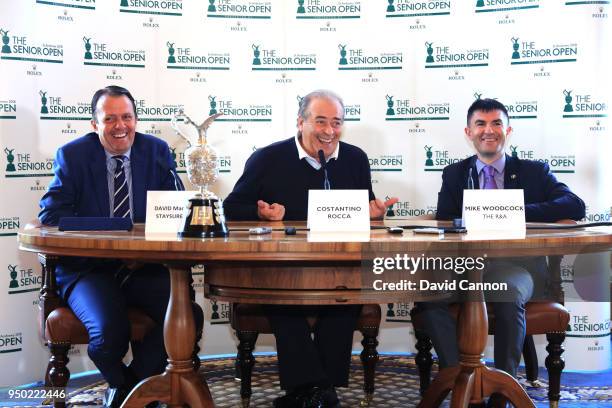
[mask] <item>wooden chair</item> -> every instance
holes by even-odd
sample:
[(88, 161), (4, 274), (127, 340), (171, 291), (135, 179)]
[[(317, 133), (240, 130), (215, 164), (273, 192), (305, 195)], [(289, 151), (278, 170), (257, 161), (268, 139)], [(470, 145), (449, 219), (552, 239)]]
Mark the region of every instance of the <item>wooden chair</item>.
[[(536, 302), (528, 302), (525, 309), (526, 321), (526, 336), (523, 348), (523, 353), (526, 369), (527, 379), (537, 386), (538, 364), (532, 335), (545, 334), (548, 342), (546, 349), (548, 353), (545, 363), (548, 371), (549, 383), (548, 396), (551, 408), (558, 407), (560, 396), (560, 376), (565, 365), (562, 355), (564, 349), (562, 344), (565, 339), (565, 333), (569, 323), (569, 313), (563, 305), (563, 293), (561, 286), (560, 265), (562, 256), (548, 256), (549, 294), (554, 301)], [(417, 353), (415, 360), (419, 370), (420, 386), (420, 391), (422, 395), (429, 386), (431, 370), (433, 363), (431, 352), (432, 346), (431, 340), (423, 330), (423, 323), (420, 318), (417, 307), (412, 310), (412, 320), (415, 332)], [(489, 334), (495, 334), (495, 318), (492, 308), (488, 308)], [(451, 313), (456, 319), (459, 309), (459, 304), (454, 304), (449, 307)]]
[[(273, 334), (269, 321), (260, 305), (232, 303), (231, 308), (231, 314), (230, 321), (239, 341), (236, 362), (236, 377), (241, 380), (240, 394), (242, 399), (243, 406), (248, 406), (252, 392), (251, 383), (252, 369), (255, 363), (253, 352), (259, 333)], [(363, 305), (356, 327), (363, 335), (362, 344), (364, 348), (360, 356), (364, 371), (364, 389), (366, 396), (363, 403), (369, 403), (372, 399), (375, 387), (374, 383), (375, 371), (379, 356), (376, 348), (378, 344), (377, 338), (380, 325), (381, 310), (379, 305)], [(308, 318), (311, 328), (316, 324), (316, 318)]]
[[(59, 257), (42, 254), (38, 254), (39, 260), (42, 266), (42, 285), (39, 297), (39, 333), (43, 341), (48, 347), (51, 354), (45, 374), (45, 386), (54, 388), (65, 389), (70, 378), (70, 372), (67, 367), (69, 359), (67, 354), (73, 344), (88, 344), (89, 338), (85, 327), (60, 297), (56, 281), (55, 270)], [(153, 320), (141, 311), (135, 308), (129, 308), (128, 315), (131, 326), (131, 340), (136, 341), (142, 340), (147, 333), (155, 326)], [(202, 335), (202, 327), (198, 327), (196, 335), (196, 341), (192, 358), (194, 370), (198, 370), (200, 366), (198, 343)], [(54, 398), (54, 408), (64, 408), (66, 403), (64, 398)], [(197, 310), (201, 310), (198, 305)]]

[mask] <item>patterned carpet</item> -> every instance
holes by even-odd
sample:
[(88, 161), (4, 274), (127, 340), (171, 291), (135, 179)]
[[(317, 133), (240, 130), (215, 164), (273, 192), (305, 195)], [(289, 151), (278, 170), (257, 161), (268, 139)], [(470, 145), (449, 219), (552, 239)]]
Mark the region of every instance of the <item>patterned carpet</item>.
[[(376, 374), (376, 390), (370, 408), (415, 407), (419, 401), (418, 386), (418, 376), (413, 356), (383, 355), (379, 363)], [(206, 377), (217, 408), (240, 407), (239, 387), (240, 383), (234, 379), (233, 358), (204, 359), (200, 373)], [(257, 355), (253, 376), (253, 394), (250, 407), (271, 407), (273, 399), (281, 394), (278, 384), (276, 357), (272, 355)], [(577, 407), (612, 406), (612, 381), (604, 381), (609, 385), (593, 386), (562, 386), (561, 407)], [(69, 407), (100, 406), (106, 385), (97, 374), (78, 379), (82, 386), (70, 390)], [(364, 395), (362, 388), (363, 378), (359, 356), (353, 356), (350, 384), (349, 388), (337, 390), (343, 407), (359, 407)], [(540, 388), (525, 387), (538, 407), (549, 406), (546, 398), (547, 382), (543, 380)], [(21, 405), (7, 404), (0, 400), (0, 406), (44, 407), (41, 401)], [(441, 406), (448, 406), (448, 401)], [(545, 372), (541, 378), (546, 379)]]

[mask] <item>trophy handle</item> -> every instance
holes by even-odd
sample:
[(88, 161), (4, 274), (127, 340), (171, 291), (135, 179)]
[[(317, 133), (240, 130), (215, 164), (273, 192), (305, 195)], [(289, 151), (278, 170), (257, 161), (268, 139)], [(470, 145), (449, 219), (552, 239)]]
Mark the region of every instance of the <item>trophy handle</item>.
[(181, 110), (178, 114), (172, 117), (171, 122), (171, 126), (176, 133), (178, 135), (184, 139), (188, 144), (188, 147), (191, 147), (192, 144), (188, 137), (180, 130), (177, 123), (178, 119), (183, 118), (183, 119), (186, 124), (193, 123), (189, 117)]
[(192, 144), (188, 137), (180, 130), (177, 123), (178, 119), (183, 118), (185, 125), (193, 125), (197, 129), (198, 133), (198, 144), (202, 145), (206, 144), (206, 131), (210, 126), (214, 120), (224, 113), (220, 112), (210, 116), (199, 126), (194, 122), (182, 111), (181, 111), (171, 119), (171, 125), (175, 132), (187, 141), (191, 148)]
[(208, 117), (198, 128), (200, 128), (205, 132), (212, 123), (215, 120), (220, 116), (224, 114), (221, 112), (219, 112), (215, 114)]

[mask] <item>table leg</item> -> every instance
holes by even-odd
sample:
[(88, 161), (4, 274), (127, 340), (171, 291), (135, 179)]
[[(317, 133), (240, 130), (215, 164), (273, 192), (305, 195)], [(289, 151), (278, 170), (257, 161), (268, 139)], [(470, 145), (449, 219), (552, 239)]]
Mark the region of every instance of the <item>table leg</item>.
[(122, 407), (131, 408), (142, 407), (152, 401), (160, 401), (171, 407), (181, 407), (186, 404), (193, 408), (204, 408), (215, 407), (211, 395), (205, 380), (201, 379), (193, 370), (192, 353), (195, 341), (195, 325), (189, 291), (189, 277), (188, 268), (170, 267), (171, 292), (164, 324), (164, 340), (166, 351), (168, 355), (168, 364), (164, 373), (144, 380), (137, 385), (128, 396)]
[(500, 394), (507, 398), (515, 407), (528, 408), (536, 408), (525, 391), (513, 377), (503, 371), (486, 367), (483, 358), (487, 340), (488, 328), (488, 321), (486, 303), (482, 300), (462, 302), (458, 318), (457, 327), (458, 344), (460, 356), (460, 365), (456, 367), (451, 367), (440, 370), (438, 374), (426, 392), (418, 406), (420, 408), (437, 408), (452, 389), (451, 408), (466, 408), (470, 404), (477, 404), (482, 403), (484, 399), (494, 393)]

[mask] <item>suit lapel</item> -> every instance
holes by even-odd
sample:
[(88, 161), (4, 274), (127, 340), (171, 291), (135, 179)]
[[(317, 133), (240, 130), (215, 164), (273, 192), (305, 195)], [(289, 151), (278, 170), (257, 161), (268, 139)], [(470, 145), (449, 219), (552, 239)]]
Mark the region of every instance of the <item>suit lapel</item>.
[(515, 189), (519, 188), (519, 159), (517, 158), (506, 155), (506, 163), (504, 171), (504, 189)]
[(91, 184), (94, 187), (96, 199), (95, 201), (98, 206), (100, 215), (103, 216), (110, 216), (110, 207), (106, 161), (106, 157), (102, 146), (98, 143), (100, 149), (96, 148), (90, 163), (91, 179)]
[(142, 144), (140, 143), (140, 139), (137, 132), (131, 151), (130, 157), (132, 177), (132, 196), (134, 208), (132, 209), (134, 218), (135, 220), (140, 218), (144, 219), (145, 214), (140, 209), (145, 209), (146, 193), (143, 187), (147, 184), (146, 163), (146, 155), (142, 150)]

